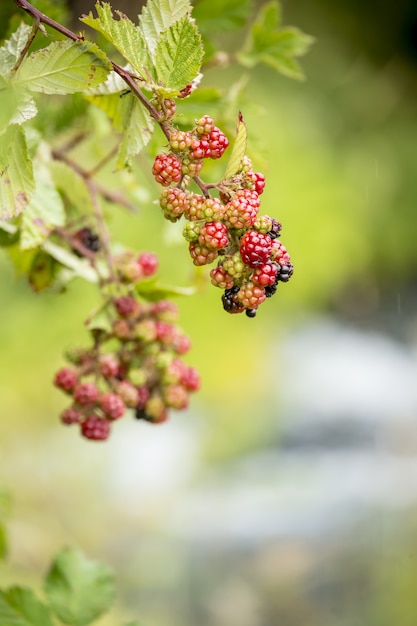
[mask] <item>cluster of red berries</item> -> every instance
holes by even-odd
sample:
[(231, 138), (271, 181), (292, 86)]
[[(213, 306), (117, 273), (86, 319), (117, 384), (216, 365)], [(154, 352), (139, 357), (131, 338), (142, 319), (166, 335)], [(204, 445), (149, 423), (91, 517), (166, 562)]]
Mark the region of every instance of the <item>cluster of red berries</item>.
[(227, 137), (220, 129), (216, 127), (212, 118), (207, 115), (196, 121), (194, 129), (190, 131), (172, 130), (169, 141), (170, 147), (170, 152), (157, 155), (152, 170), (157, 182), (164, 186), (168, 187), (173, 183), (179, 183), (184, 176), (198, 176), (203, 166), (203, 160), (208, 158), (217, 159), (221, 157), (229, 144)]
[(245, 312), (250, 317), (254, 317), (260, 304), (276, 293), (278, 282), (287, 282), (294, 272), (290, 257), (284, 245), (278, 239), (282, 226), (276, 219), (266, 215), (259, 215), (260, 198), (265, 186), (265, 176), (253, 170), (251, 160), (245, 155), (241, 161), (238, 171), (230, 178), (209, 187), (217, 189), (219, 197), (194, 193), (187, 188), (191, 178), (198, 176), (205, 158), (220, 158), (229, 144), (227, 138), (214, 124), (213, 119), (206, 115), (196, 121), (194, 130), (188, 132), (173, 130), (170, 135), (170, 152), (156, 156), (153, 168), (155, 179), (166, 188), (160, 195), (160, 205), (166, 219), (175, 222), (183, 216), (188, 222), (183, 229), (183, 236), (189, 243), (189, 252), (194, 264), (198, 266), (210, 264), (217, 260), (217, 265), (210, 273), (212, 284), (224, 290), (222, 300), (224, 309), (231, 314)]
[[(150, 303), (142, 301), (126, 287), (126, 294), (111, 298), (106, 308), (110, 329), (94, 333), (93, 347), (86, 349), (77, 349), (66, 355), (72, 366), (61, 368), (55, 375), (54, 384), (71, 398), (71, 404), (61, 413), (61, 421), (65, 424), (78, 424), (84, 437), (94, 440), (104, 440), (108, 438), (112, 422), (122, 417), (130, 408), (136, 417), (154, 423), (167, 421), (169, 409), (181, 410), (187, 408), (190, 393), (199, 389), (200, 381), (197, 371), (185, 363), (181, 358), (190, 348), (190, 340), (176, 324), (178, 310), (172, 302), (166, 300)], [(154, 272), (157, 259), (152, 253), (144, 253), (138, 257), (127, 253), (120, 256), (116, 266), (130, 284)]]

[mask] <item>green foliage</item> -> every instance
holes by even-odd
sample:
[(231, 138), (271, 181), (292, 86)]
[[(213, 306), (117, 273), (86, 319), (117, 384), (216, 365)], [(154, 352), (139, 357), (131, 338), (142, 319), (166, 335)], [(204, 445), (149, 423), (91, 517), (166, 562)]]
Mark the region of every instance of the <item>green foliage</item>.
[(142, 34), (139, 28), (133, 24), (129, 18), (120, 12), (115, 12), (118, 19), (115, 19), (110, 4), (104, 2), (96, 4), (97, 18), (93, 17), (92, 12), (81, 18), (82, 22), (104, 35), (121, 55), (131, 66), (136, 73), (145, 81), (149, 78), (148, 72), (151, 68), (152, 64), (147, 46)]
[(211, 36), (217, 32), (227, 32), (244, 27), (247, 22), (250, 11), (250, 0), (210, 0), (210, 2), (201, 1), (196, 4), (193, 11), (193, 15), (197, 22), (201, 31), (204, 35)]
[(20, 125), (14, 124), (8, 127), (0, 136), (0, 219), (8, 219), (19, 215), (25, 208), (28, 204), (34, 190), (35, 186), (32, 163), (28, 155), (26, 140), (24, 132)]
[(183, 18), (163, 32), (157, 44), (154, 58), (157, 80), (163, 87), (163, 95), (168, 95), (177, 93), (197, 77), (200, 69), (203, 57), (203, 49), (197, 26), (187, 18)]
[(30, 589), (22, 587), (14, 586), (5, 591), (0, 591), (0, 623), (4, 626), (54, 626), (49, 609), (37, 599), (35, 595)]
[(161, 35), (176, 23), (184, 19), (189, 14), (191, 9), (189, 0), (150, 0), (144, 5), (140, 17), (139, 26), (144, 39), (149, 50), (152, 55), (154, 54), (158, 44)]
[(225, 173), (224, 178), (226, 179), (231, 177), (238, 172), (241, 162), (247, 151), (247, 127), (240, 112), (237, 125), (236, 137)]
[(195, 289), (191, 287), (186, 287), (168, 286), (161, 283), (155, 279), (155, 280), (142, 281), (137, 284), (136, 291), (141, 297), (150, 302), (156, 302), (160, 300), (181, 296), (188, 296), (195, 293)]
[(64, 40), (53, 42), (46, 47), (31, 53), (15, 75), (14, 82), (25, 85), (32, 91), (48, 94), (70, 94), (91, 88), (104, 81), (112, 67), (103, 52), (92, 42)]
[(301, 56), (305, 54), (314, 40), (311, 36), (306, 35), (295, 27), (280, 28), (281, 22), (280, 5), (274, 0), (261, 8), (249, 34), (244, 48), (238, 55), (238, 60), (244, 65), (251, 68), (260, 62), (270, 66), (279, 72), (291, 78), (302, 79), (304, 75), (295, 57)]
[(96, 619), (109, 609), (114, 600), (115, 592), (113, 575), (109, 568), (102, 564), (88, 560), (80, 551), (70, 548), (64, 548), (55, 558), (45, 580), (45, 591), (51, 607), (62, 622), (71, 626), (85, 626)]
[(0, 622), (2, 626), (56, 626), (55, 617), (68, 626), (86, 626), (109, 610), (114, 600), (115, 594), (114, 578), (110, 569), (101, 563), (89, 560), (84, 554), (74, 548), (65, 548), (56, 555), (44, 580), (44, 586), (48, 604), (41, 602), (30, 588), (18, 586), (13, 586), (5, 590), (0, 590)]

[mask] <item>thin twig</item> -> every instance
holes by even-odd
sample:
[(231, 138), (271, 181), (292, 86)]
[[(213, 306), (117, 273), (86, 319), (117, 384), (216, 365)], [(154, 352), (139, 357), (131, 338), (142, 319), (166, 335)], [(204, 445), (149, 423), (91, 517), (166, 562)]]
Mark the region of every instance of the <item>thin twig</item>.
[(30, 47), (32, 43), (35, 38), (40, 26), (40, 19), (36, 16), (32, 29), (31, 33), (15, 64), (10, 73), (10, 78), (13, 77), (19, 68)]

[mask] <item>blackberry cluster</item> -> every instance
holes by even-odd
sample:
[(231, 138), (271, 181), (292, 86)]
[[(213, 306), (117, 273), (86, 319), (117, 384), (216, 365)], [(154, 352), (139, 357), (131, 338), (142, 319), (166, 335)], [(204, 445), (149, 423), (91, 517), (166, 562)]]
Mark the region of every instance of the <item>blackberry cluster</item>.
[(161, 193), (160, 204), (165, 218), (174, 223), (183, 216), (187, 221), (183, 231), (193, 263), (197, 266), (207, 265), (217, 261), (217, 266), (210, 271), (211, 284), (225, 290), (222, 299), (224, 309), (230, 313), (246, 312), (247, 317), (254, 317), (260, 304), (276, 293), (278, 282), (287, 282), (294, 272), (289, 254), (278, 238), (281, 232), (281, 225), (275, 218), (259, 214), (260, 198), (265, 186), (265, 178), (263, 174), (254, 171), (249, 157), (244, 156), (236, 173), (230, 178), (209, 187), (218, 191), (219, 197), (209, 195), (207, 186), (198, 185), (205, 190), (205, 195), (191, 192), (188, 187), (191, 178), (197, 177), (206, 158), (216, 159), (222, 156), (228, 145), (228, 140), (216, 126), (212, 118), (206, 115), (195, 121), (195, 127), (190, 131), (171, 130), (170, 139), (170, 152), (156, 156), (153, 171), (156, 181), (167, 188)]
[[(74, 350), (66, 355), (70, 365), (59, 370), (55, 375), (54, 384), (71, 398), (70, 404), (60, 415), (63, 424), (78, 424), (82, 436), (94, 440), (106, 440), (109, 436), (112, 422), (122, 418), (130, 408), (135, 417), (153, 423), (161, 423), (168, 419), (170, 409), (182, 410), (188, 406), (190, 393), (199, 389), (200, 381), (197, 371), (182, 360), (182, 356), (188, 352), (191, 346), (189, 339), (177, 325), (178, 310), (172, 302), (165, 300), (149, 303), (141, 300), (133, 293), (130, 285), (125, 287), (125, 293), (111, 298), (106, 308), (109, 329), (93, 333), (94, 342), (90, 348)], [(154, 273), (156, 257), (150, 253), (144, 253), (135, 259), (127, 254), (118, 259), (117, 269), (129, 267), (131, 274), (134, 263), (139, 266), (142, 277)]]

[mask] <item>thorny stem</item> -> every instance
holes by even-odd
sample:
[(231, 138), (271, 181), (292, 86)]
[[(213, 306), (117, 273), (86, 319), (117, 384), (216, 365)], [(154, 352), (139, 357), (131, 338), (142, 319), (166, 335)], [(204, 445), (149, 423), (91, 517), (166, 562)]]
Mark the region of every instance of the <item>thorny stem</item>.
[(73, 32), (41, 12), (32, 5), (26, 0), (15, 0), (15, 3), (33, 17), (39, 27), (40, 22), (50, 27), (64, 35), (69, 38), (75, 41), (83, 41), (84, 37), (81, 35), (77, 35)]

